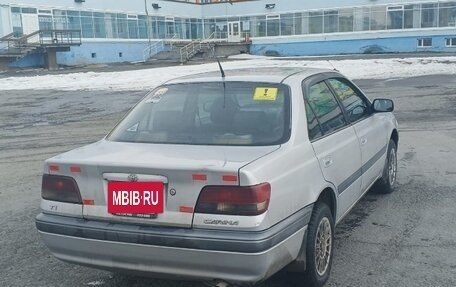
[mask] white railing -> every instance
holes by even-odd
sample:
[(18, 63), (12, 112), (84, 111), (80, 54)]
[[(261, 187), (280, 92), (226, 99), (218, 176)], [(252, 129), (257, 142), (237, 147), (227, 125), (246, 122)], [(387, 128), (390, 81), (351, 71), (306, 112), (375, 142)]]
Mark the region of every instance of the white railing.
[(180, 38), (180, 35), (176, 33), (170, 38), (167, 38), (165, 39), (166, 45), (167, 43), (172, 51), (174, 48), (174, 44), (175, 42), (179, 42)]
[(221, 35), (222, 34), (215, 31), (214, 32), (209, 35), (209, 36), (204, 39), (203, 38), (203, 42), (226, 42), (227, 40), (227, 38), (222, 38)]
[(145, 48), (143, 52), (143, 56), (144, 62), (146, 62), (152, 56), (157, 54), (165, 49), (165, 42), (164, 40), (160, 40), (160, 41), (150, 44), (149, 46)]
[(223, 39), (216, 39), (217, 33), (218, 32), (214, 32), (204, 39), (200, 40), (195, 40), (186, 45), (180, 49), (180, 53), (181, 63), (182, 64), (187, 61), (197, 53), (203, 49), (204, 48), (211, 48), (211, 43), (218, 41), (223, 41)]
[(207, 42), (203, 40), (196, 40), (192, 42), (191, 42), (180, 49), (180, 54), (181, 64), (182, 64), (187, 61), (197, 53), (203, 49), (204, 48), (210, 48), (210, 42)]

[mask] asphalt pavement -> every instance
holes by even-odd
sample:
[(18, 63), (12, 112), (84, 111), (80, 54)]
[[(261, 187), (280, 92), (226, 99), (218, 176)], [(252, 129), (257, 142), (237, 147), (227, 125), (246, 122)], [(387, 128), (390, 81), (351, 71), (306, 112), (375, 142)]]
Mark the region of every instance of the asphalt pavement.
[[(396, 115), (400, 124), (398, 184), (395, 193), (383, 195), (370, 191), (336, 228), (336, 242), (332, 272), (327, 286), (456, 286), (456, 77), (448, 75), (438, 75), (399, 79), (355, 81), (372, 98), (392, 98), (396, 104)], [(121, 275), (64, 263), (52, 257), (42, 242), (35, 228), (34, 219), (39, 212), (41, 179), (44, 159), (60, 153), (98, 140), (106, 134), (132, 105), (143, 96), (144, 92), (83, 91), (71, 92), (50, 90), (46, 91), (20, 90), (16, 91), (0, 91), (0, 286), (155, 286), (159, 287), (202, 286), (201, 282), (170, 281)], [(297, 278), (281, 272), (259, 286), (263, 287), (284, 286), (296, 286), (300, 283)]]

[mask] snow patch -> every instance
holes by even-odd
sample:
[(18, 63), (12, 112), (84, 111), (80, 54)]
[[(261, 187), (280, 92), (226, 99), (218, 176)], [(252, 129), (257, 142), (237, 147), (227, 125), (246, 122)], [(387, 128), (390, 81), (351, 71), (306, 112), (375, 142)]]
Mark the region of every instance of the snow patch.
[[(209, 63), (200, 65), (167, 67), (115, 72), (87, 72), (53, 75), (48, 75), (24, 77), (12, 77), (0, 79), (0, 90), (47, 89), (72, 91), (81, 90), (112, 90), (116, 91), (137, 90), (149, 90), (168, 80), (178, 77), (210, 71), (217, 71), (219, 66), (215, 63)], [(332, 65), (343, 74), (352, 79), (382, 79), (399, 78), (435, 74), (456, 74), (456, 57), (409, 58), (373, 59), (351, 59), (341, 60), (335, 59), (330, 61), (322, 60), (281, 59), (261, 56), (240, 55), (238, 60), (226, 62), (222, 64), (225, 70), (242, 68), (277, 67), (316, 67), (333, 69)]]

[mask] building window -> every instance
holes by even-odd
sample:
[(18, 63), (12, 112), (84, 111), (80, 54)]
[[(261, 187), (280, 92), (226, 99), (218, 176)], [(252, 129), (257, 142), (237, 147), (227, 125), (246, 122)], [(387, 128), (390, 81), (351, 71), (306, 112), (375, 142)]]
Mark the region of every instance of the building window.
[(456, 2), (448, 2), (446, 3), (440, 3), (439, 8), (439, 27), (455, 27), (456, 25)]
[(81, 23), (80, 12), (78, 11), (74, 11), (68, 10), (67, 13), (68, 29), (73, 30), (81, 30)]
[(445, 41), (445, 46), (448, 47), (456, 47), (456, 38), (446, 38)]
[(355, 8), (354, 13), (354, 31), (369, 31), (370, 29), (370, 8), (368, 7), (363, 7), (359, 8)]
[(148, 38), (148, 31), (149, 31), (147, 26), (148, 24), (147, 20), (147, 16), (143, 15), (138, 15), (138, 26), (139, 38), (144, 39)]
[(94, 58), (98, 57), (97, 56), (97, 54), (95, 53), (91, 53), (91, 57)]
[(106, 13), (105, 16), (105, 26), (106, 38), (118, 38), (117, 27), (117, 17), (115, 13)]
[(321, 12), (310, 12), (309, 15), (309, 33), (312, 34), (316, 34), (323, 33), (323, 13)]
[(52, 15), (39, 15), (38, 17), (39, 25), (39, 29), (45, 31), (47, 30), (48, 31), (53, 29), (53, 22)]
[(387, 19), (387, 29), (403, 29), (404, 11), (404, 6), (390, 6), (388, 7), (387, 8), (387, 14), (388, 12)]
[(67, 29), (67, 15), (66, 11), (62, 10), (53, 10), (53, 17), (54, 29), (60, 30), (64, 30)]
[(23, 33), (22, 20), (21, 11), (19, 7), (11, 7), (11, 20), (12, 24), (13, 32), (18, 35), (22, 35)]
[(266, 18), (267, 26), (266, 28), (267, 36), (279, 36), (280, 34), (280, 15), (267, 15)]
[(294, 35), (294, 14), (290, 14), (292, 13), (288, 14), (282, 14), (281, 17), (280, 25), (281, 29), (281, 35)]
[(343, 9), (339, 11), (339, 32), (353, 32), (354, 30), (354, 10), (352, 9)]
[(337, 10), (332, 10), (328, 11), (324, 11), (324, 31), (325, 33), (329, 33), (338, 32), (339, 30), (339, 26), (338, 28), (339, 22), (339, 11)]
[(422, 4), (421, 19), (421, 28), (437, 27), (438, 12), (437, 8), (437, 4)]
[(371, 8), (371, 17), (370, 30), (385, 30), (386, 26), (386, 6), (377, 6)]
[(418, 5), (404, 5), (404, 28), (407, 29), (416, 28), (420, 28), (420, 6)]
[(23, 14), (37, 14), (37, 9), (35, 8), (23, 8), (21, 9)]
[(432, 47), (432, 38), (421, 38), (417, 40), (417, 47), (422, 48)]
[(94, 26), (95, 38), (105, 38), (106, 36), (105, 17), (104, 13), (94, 12), (93, 15)]
[(81, 17), (82, 35), (83, 38), (94, 38), (94, 32), (93, 17), (92, 12), (86, 12), (84, 11), (80, 13)]
[[(265, 16), (256, 16), (252, 17), (252, 36), (255, 37), (262, 37), (266, 36), (266, 21)], [(220, 21), (221, 20), (217, 20), (217, 28), (219, 28), (220, 25), (218, 21)], [(222, 39), (226, 37), (223, 37), (227, 34), (220, 34)], [(218, 33), (220, 33), (218, 29), (217, 32)]]
[(127, 15), (125, 14), (117, 14), (117, 22), (118, 36), (119, 38), (128, 39), (128, 28)]
[(129, 38), (132, 39), (137, 39), (138, 37), (138, 21), (135, 19), (128, 19), (128, 30)]

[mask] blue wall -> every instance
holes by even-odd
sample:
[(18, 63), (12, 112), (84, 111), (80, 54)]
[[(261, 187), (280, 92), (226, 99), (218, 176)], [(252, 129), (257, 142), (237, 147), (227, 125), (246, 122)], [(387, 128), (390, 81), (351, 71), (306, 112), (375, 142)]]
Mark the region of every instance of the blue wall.
[[(57, 53), (57, 61), (59, 65), (81, 65), (105, 63), (130, 62), (143, 61), (143, 52), (148, 46), (147, 42), (133, 42), (128, 41), (124, 42), (114, 41), (92, 42), (85, 40), (81, 46), (71, 47), (71, 51), (67, 52), (61, 52)], [(120, 57), (119, 53), (123, 55)], [(95, 57), (92, 56), (93, 52)]]
[(44, 65), (44, 54), (35, 53), (34, 54), (30, 54), (20, 59), (9, 64), (10, 67), (19, 68), (38, 67), (43, 67)]
[[(379, 53), (401, 53), (424, 52), (456, 52), (456, 47), (445, 47), (445, 39), (451, 37), (456, 37), (456, 31), (454, 35), (411, 36), (376, 38), (350, 39), (326, 39), (320, 38), (319, 40), (315, 39), (311, 41), (307, 40), (277, 43), (275, 40), (268, 44), (266, 38), (259, 43), (253, 42), (250, 49), (250, 54), (261, 55), (284, 56), (310, 56), (329, 55), (352, 54)], [(424, 47), (426, 48), (417, 47), (417, 40), (420, 38), (432, 38), (432, 47)]]
[[(148, 46), (148, 42), (142, 41), (126, 41), (122, 42), (116, 41), (108, 41), (92, 42), (86, 41), (80, 46), (73, 46), (69, 52), (57, 52), (57, 63), (60, 65), (72, 66), (94, 64), (130, 62), (138, 62), (144, 60), (143, 55), (144, 51)], [(44, 67), (45, 63), (44, 58), (44, 54), (40, 53), (36, 53), (34, 54), (30, 54), (10, 64), (9, 66), (18, 68), (35, 67)]]

